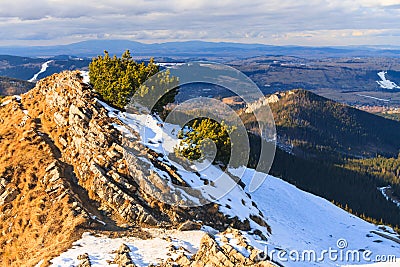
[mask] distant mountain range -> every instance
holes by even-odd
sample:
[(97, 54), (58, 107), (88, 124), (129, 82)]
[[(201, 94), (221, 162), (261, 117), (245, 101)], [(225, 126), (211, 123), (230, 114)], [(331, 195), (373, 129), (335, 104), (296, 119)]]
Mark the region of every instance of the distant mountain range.
[(91, 40), (64, 45), (46, 46), (0, 46), (0, 54), (36, 57), (47, 57), (66, 54), (83, 57), (89, 57), (101, 54), (105, 49), (114, 54), (120, 54), (127, 49), (133, 51), (135, 56), (148, 57), (182, 57), (186, 58), (199, 57), (234, 58), (243, 58), (264, 55), (287, 55), (311, 58), (316, 57), (370, 56), (377, 56), (400, 57), (400, 47), (368, 46), (323, 47), (287, 46), (277, 46), (258, 44), (247, 44), (223, 42), (213, 42), (195, 41), (173, 42), (146, 44), (138, 42), (126, 40)]

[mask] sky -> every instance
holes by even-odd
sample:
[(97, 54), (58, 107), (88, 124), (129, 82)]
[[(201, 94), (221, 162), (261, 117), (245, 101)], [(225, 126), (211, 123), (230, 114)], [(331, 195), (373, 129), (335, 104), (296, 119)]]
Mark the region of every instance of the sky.
[(0, 0), (0, 45), (43, 45), (64, 44), (95, 39), (125, 39), (147, 43), (155, 43), (173, 41), (201, 40), (208, 41), (225, 41), (279, 45), (329, 46), (346, 45), (400, 45), (400, 0), (250, 0), (112, 0)]

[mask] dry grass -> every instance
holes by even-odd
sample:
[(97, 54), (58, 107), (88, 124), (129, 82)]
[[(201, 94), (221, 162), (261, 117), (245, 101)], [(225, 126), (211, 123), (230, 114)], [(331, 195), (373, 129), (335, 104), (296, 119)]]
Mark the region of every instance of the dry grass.
[[(19, 103), (15, 101), (0, 108), (0, 176), (8, 181), (7, 187), (14, 187), (18, 189), (19, 193), (15, 200), (0, 207), (0, 266), (33, 266), (42, 259), (46, 261), (68, 248), (74, 240), (78, 239), (80, 235), (79, 227), (85, 222), (83, 218), (74, 216), (71, 206), (71, 199), (67, 193), (63, 196), (59, 193), (45, 193), (46, 186), (42, 183), (46, 167), (56, 159), (52, 149), (39, 134), (37, 120), (27, 119), (25, 125), (21, 124), (25, 116)], [(30, 113), (35, 111), (29, 109)]]

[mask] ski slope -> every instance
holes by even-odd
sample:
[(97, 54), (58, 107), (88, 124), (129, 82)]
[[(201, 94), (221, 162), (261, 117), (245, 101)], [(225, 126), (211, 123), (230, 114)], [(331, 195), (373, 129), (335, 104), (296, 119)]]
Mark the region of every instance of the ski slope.
[(381, 71), (383, 72), (379, 72), (378, 75), (381, 79), (380, 81), (377, 81), (381, 88), (386, 89), (400, 89), (400, 86), (399, 86), (395, 83), (391, 81), (386, 79), (386, 76), (387, 72), (385, 71)]
[(31, 82), (35, 82), (38, 78), (38, 76), (46, 71), (50, 63), (54, 61), (52, 60), (50, 60), (42, 64), (41, 70), (37, 73), (30, 79), (27, 81)]

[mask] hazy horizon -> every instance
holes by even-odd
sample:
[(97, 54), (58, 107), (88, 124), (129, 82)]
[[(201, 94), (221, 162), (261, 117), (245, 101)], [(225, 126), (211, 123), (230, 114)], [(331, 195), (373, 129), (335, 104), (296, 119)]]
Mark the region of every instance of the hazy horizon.
[(353, 44), (333, 45), (325, 44), (327, 45), (299, 44), (274, 44), (251, 42), (242, 42), (234, 40), (233, 41), (223, 40), (204, 40), (194, 39), (182, 40), (160, 41), (149, 41), (126, 39), (84, 39), (86, 40), (81, 40), (59, 43), (45, 43), (43, 44), (30, 42), (25, 44), (21, 43), (15, 45), (11, 44), (0, 44), (0, 47), (42, 47), (65, 46), (93, 41), (122, 41), (135, 42), (150, 45), (169, 43), (178, 43), (197, 42), (216, 43), (214, 44), (221, 43), (244, 44), (245, 45), (254, 45), (273, 46), (302, 47), (319, 48), (317, 47), (326, 48), (341, 48), (364, 47), (375, 47), (385, 49), (396, 48), (394, 49), (400, 48), (400, 44), (396, 45), (397, 44)]

